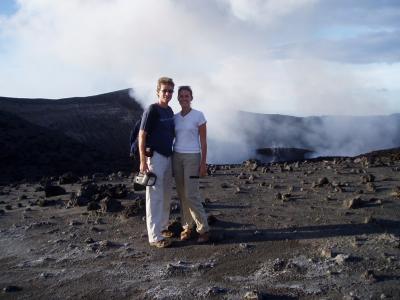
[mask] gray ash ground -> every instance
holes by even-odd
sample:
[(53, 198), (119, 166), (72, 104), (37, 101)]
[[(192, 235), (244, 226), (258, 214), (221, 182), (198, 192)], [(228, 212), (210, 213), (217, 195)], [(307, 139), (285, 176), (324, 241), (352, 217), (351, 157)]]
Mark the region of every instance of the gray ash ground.
[[(63, 179), (63, 185), (54, 178), (46, 182), (65, 189), (64, 195), (52, 196), (51, 192), (64, 192), (58, 188), (45, 188), (39, 183), (21, 183), (0, 187), (0, 298), (9, 299), (284, 299), (400, 299), (400, 167), (399, 152), (372, 157), (341, 158), (278, 164), (259, 165), (251, 160), (239, 165), (211, 166), (212, 175), (201, 180), (201, 191), (206, 200), (206, 207), (212, 223), (212, 242), (200, 246), (193, 241), (183, 242), (173, 237), (173, 248), (157, 249), (148, 247), (143, 206), (144, 193), (134, 191), (131, 178), (123, 174), (115, 174), (105, 177), (81, 178), (76, 183)], [(178, 218), (179, 206), (175, 196), (172, 205), (171, 221)]]

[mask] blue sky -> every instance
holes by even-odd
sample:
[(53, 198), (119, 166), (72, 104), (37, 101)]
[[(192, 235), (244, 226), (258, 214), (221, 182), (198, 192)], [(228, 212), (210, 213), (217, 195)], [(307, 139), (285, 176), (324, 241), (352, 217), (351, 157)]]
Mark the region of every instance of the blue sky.
[(144, 103), (154, 102), (154, 86), (158, 76), (169, 75), (179, 84), (191, 84), (199, 101), (195, 103), (200, 109), (220, 112), (228, 108), (266, 113), (278, 113), (302, 116), (328, 114), (387, 114), (400, 112), (400, 0), (377, 1), (373, 0), (348, 1), (344, 0), (220, 0), (198, 1), (168, 0), (110, 0), (106, 1), (88, 0), (19, 0), (17, 5), (12, 0), (0, 0), (0, 92), (2, 96), (55, 98), (90, 95), (132, 87), (136, 97)]
[(12, 0), (1, 0), (0, 3), (0, 15), (11, 15), (17, 11), (17, 5), (16, 1)]

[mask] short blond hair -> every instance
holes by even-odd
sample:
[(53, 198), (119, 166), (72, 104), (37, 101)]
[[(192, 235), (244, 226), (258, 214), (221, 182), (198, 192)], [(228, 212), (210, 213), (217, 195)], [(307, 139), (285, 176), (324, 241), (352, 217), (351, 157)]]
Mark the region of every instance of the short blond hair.
[(159, 92), (161, 88), (161, 86), (162, 84), (167, 85), (171, 85), (173, 88), (175, 85), (172, 78), (166, 77), (162, 77), (158, 79), (157, 88), (157, 92)]

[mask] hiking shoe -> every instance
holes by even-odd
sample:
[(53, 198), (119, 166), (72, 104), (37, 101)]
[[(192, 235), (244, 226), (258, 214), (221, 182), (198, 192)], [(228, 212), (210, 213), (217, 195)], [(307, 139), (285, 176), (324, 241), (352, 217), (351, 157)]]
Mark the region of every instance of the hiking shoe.
[(192, 233), (191, 229), (185, 229), (181, 232), (180, 237), (181, 241), (185, 241), (191, 239), (192, 235)]
[(171, 238), (175, 235), (174, 234), (172, 231), (169, 230), (163, 230), (161, 233), (161, 235), (165, 238)]
[(152, 242), (151, 241), (150, 246), (158, 248), (165, 248), (170, 247), (172, 243), (170, 243), (172, 242), (166, 239), (164, 239), (162, 240), (154, 242)]
[(210, 237), (209, 232), (206, 232), (202, 234), (199, 234), (197, 241), (199, 243), (207, 243), (209, 241)]

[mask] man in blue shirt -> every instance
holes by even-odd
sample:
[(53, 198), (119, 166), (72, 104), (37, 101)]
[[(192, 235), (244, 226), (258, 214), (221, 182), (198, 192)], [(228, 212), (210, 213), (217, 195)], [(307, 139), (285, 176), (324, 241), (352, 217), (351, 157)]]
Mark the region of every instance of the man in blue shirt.
[(170, 246), (170, 241), (164, 238), (162, 232), (166, 230), (168, 225), (172, 187), (172, 173), (171, 162), (172, 148), (174, 137), (174, 115), (172, 110), (168, 105), (174, 90), (174, 83), (172, 79), (167, 77), (162, 77), (158, 80), (157, 89), (158, 102), (149, 106), (143, 113), (139, 134), (140, 172), (142, 173), (153, 172), (157, 177), (155, 185), (146, 187), (146, 221), (149, 243), (153, 246), (160, 248), (164, 248)]

